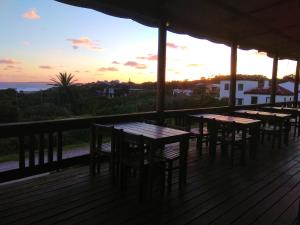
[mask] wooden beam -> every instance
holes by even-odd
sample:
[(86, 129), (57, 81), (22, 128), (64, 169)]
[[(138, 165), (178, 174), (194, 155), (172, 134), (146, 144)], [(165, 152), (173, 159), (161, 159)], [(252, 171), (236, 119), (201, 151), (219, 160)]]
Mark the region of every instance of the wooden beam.
[(298, 100), (299, 84), (299, 75), (300, 63), (300, 59), (297, 60), (296, 71), (295, 76), (294, 91), (294, 107), (297, 108), (298, 106)]
[(270, 102), (273, 106), (275, 103), (276, 98), (277, 82), (277, 77), (278, 61), (278, 55), (275, 55), (273, 59), (273, 63), (272, 76), (271, 91), (271, 95)]
[(233, 43), (231, 47), (231, 65), (230, 82), (230, 88), (229, 101), (229, 105), (230, 107), (234, 107), (235, 106), (236, 96), (236, 80), (237, 62), (237, 44), (235, 43)]
[(156, 111), (160, 113), (164, 111), (165, 105), (165, 80), (166, 60), (166, 48), (167, 32), (167, 28), (166, 21), (162, 20), (158, 30), (158, 52), (157, 73), (157, 96)]

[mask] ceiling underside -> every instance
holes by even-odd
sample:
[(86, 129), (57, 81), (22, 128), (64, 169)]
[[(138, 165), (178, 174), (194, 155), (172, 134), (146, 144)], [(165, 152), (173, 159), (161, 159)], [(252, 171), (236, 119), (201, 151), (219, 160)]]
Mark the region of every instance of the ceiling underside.
[(281, 59), (285, 58), (290, 59), (297, 60), (300, 55), (300, 0), (199, 0), (56, 0), (56, 1), (76, 6), (93, 9), (106, 14), (123, 18), (128, 18), (147, 26), (158, 27), (164, 19), (169, 23), (168, 30), (180, 34), (186, 34), (197, 38), (206, 39), (218, 43), (229, 45), (233, 43), (237, 43), (240, 49), (255, 49), (259, 51), (267, 52), (269, 56), (273, 56), (277, 54)]

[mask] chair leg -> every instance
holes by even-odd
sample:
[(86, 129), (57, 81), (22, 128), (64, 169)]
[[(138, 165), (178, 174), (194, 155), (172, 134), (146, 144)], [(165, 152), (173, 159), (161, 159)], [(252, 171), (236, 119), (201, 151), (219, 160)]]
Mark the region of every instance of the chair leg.
[(166, 176), (165, 171), (165, 166), (166, 166), (164, 162), (163, 167), (163, 168), (161, 176), (161, 195), (164, 196), (165, 192), (165, 174)]
[(273, 134), (272, 137), (272, 150), (275, 146), (275, 134)]
[(122, 190), (126, 189), (124, 188), (125, 184), (125, 178), (126, 174), (125, 167), (123, 164), (120, 164), (119, 169), (119, 177), (120, 189)]
[(116, 172), (115, 161), (112, 155), (110, 161), (111, 173), (112, 179), (112, 183), (115, 184)]
[(168, 193), (170, 193), (172, 188), (172, 183), (173, 167), (173, 161), (169, 161), (168, 164), (168, 169), (167, 167), (168, 173)]
[(139, 173), (139, 179), (138, 177), (139, 181), (139, 202), (142, 202), (143, 200), (144, 190), (144, 186), (147, 186), (143, 183), (145, 183), (145, 179), (144, 181), (145, 175), (144, 177), (145, 172), (144, 169), (145, 171), (144, 167)]
[(91, 175), (95, 175), (95, 159), (93, 155), (91, 153), (90, 160), (90, 173)]
[(200, 136), (195, 139), (197, 140), (196, 147), (200, 155), (202, 155), (202, 136), (201, 138)]
[(101, 158), (102, 157), (98, 156), (96, 162), (97, 160), (97, 173), (99, 174), (101, 170)]
[(265, 131), (262, 131), (261, 136), (261, 144), (264, 144), (265, 135)]
[(231, 167), (235, 166), (234, 165), (234, 157), (235, 149), (233, 145), (231, 147)]

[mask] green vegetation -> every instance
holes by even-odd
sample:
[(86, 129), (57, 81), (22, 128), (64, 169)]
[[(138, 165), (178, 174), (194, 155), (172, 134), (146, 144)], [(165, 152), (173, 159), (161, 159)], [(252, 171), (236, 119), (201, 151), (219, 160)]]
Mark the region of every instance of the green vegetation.
[[(72, 74), (61, 73), (51, 80), (54, 86), (48, 90), (28, 93), (18, 92), (12, 89), (0, 90), (0, 103), (1, 107), (0, 114), (0, 123), (19, 122), (27, 121), (50, 120), (64, 118), (86, 116), (93, 116), (128, 113), (139, 112), (154, 111), (156, 104), (156, 84), (151, 82), (136, 84), (131, 82), (125, 83), (121, 83), (117, 81), (92, 83), (86, 84), (75, 84), (76, 80)], [(226, 102), (220, 101), (212, 96), (198, 91), (195, 85), (198, 81), (183, 81), (181, 82), (175, 81), (173, 82), (168, 82), (166, 86), (166, 109), (194, 108), (202, 107), (226, 105)], [(5, 158), (0, 157), (0, 161), (17, 158), (17, 147), (18, 143), (16, 138), (0, 140), (0, 156), (5, 156)], [(63, 141), (65, 146), (73, 144), (77, 146), (83, 143), (87, 143), (89, 139), (87, 130), (65, 131)], [(192, 96), (178, 95), (173, 97), (172, 92), (173, 88), (191, 89), (195, 92)], [(113, 95), (109, 92), (113, 90)]]

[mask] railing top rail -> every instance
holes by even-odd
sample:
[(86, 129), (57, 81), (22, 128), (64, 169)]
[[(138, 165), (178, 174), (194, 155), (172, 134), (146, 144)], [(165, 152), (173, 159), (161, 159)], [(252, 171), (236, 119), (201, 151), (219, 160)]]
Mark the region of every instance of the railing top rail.
[[(89, 117), (71, 118), (41, 121), (26, 122), (8, 123), (0, 124), (0, 138), (14, 137), (30, 133), (48, 132), (55, 131), (62, 131), (89, 128), (90, 124), (95, 122), (100, 123), (106, 123), (127, 121), (131, 121), (143, 119), (157, 119), (162, 117), (167, 118), (172, 117), (178, 115), (194, 113), (217, 112), (229, 112), (233, 110), (242, 109), (256, 108), (271, 105), (269, 104), (260, 104), (258, 105), (240, 106), (236, 106), (232, 108), (228, 106), (215, 107), (199, 108), (186, 109), (172, 110), (166, 110), (163, 114), (159, 114), (155, 111), (138, 113), (111, 115), (97, 116)], [(283, 103), (277, 103), (278, 106)]]

